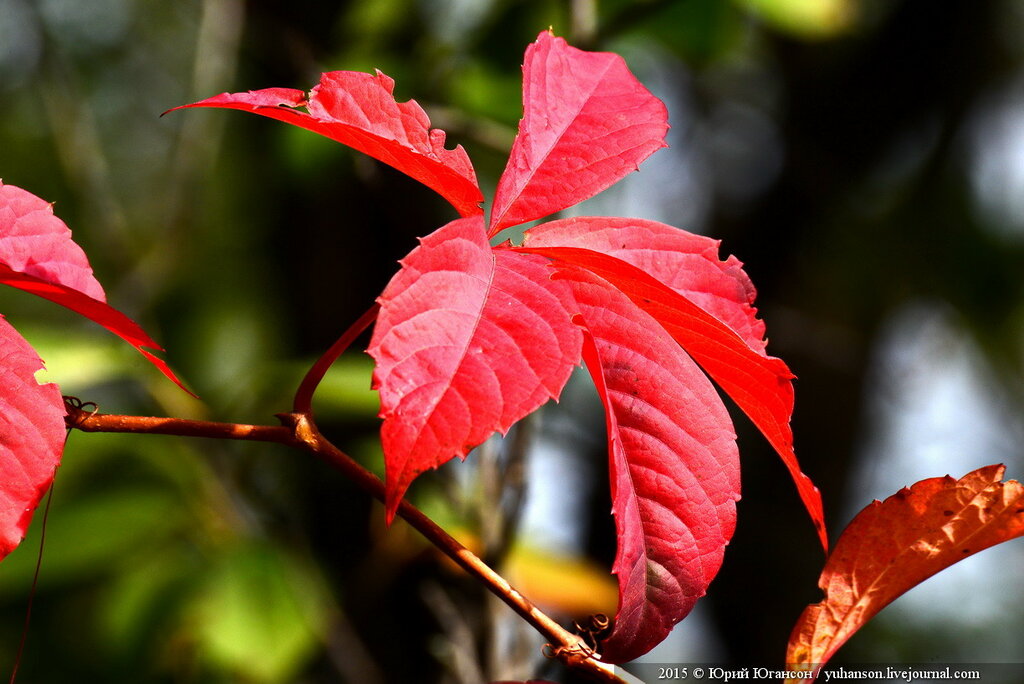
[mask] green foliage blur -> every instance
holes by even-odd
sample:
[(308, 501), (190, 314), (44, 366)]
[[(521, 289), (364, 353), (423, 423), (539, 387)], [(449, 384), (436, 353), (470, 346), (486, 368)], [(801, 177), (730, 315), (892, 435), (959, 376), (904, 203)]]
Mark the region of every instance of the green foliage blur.
[[(323, 3), (304, 0), (3, 0), (0, 4), (0, 177), (51, 201), (87, 253), (111, 303), (140, 322), (168, 350), (167, 359), (202, 399), (190, 400), (114, 337), (62, 310), (13, 290), (0, 293), (0, 309), (47, 361), (46, 380), (110, 413), (150, 414), (269, 424), (286, 409), (306, 368), (369, 306), (419, 237), (454, 217), (444, 201), (400, 174), (302, 130), (236, 112), (191, 110), (159, 116), (169, 108), (222, 92), (277, 86), (309, 89), (323, 70), (381, 70), (395, 79), (398, 99), (416, 98), (453, 143), (467, 147), (487, 196), (499, 177), (521, 112), (519, 67), (525, 46), (549, 26), (581, 48), (618, 51), (669, 106), (673, 146), (625, 187), (594, 200), (592, 212), (641, 215), (724, 239), (723, 252), (740, 256), (758, 288), (771, 346), (800, 375), (794, 424), (800, 460), (824, 492), (834, 536), (859, 507), (908, 483), (868, 492), (854, 488), (879, 429), (878, 394), (895, 373), (883, 342), (907, 312), (924, 311), (955, 344), (965, 345), (996, 407), (1006, 452), (967, 453), (967, 463), (929, 463), (918, 479), (1007, 460), (1009, 477), (1024, 477), (1020, 452), (1024, 329), (1024, 193), (1024, 52), (1024, 4), (1018, 0), (539, 0), (382, 0)], [(20, 682), (472, 682), (511, 677), (573, 681), (540, 656), (540, 645), (401, 525), (385, 531), (378, 506), (325, 465), (274, 445), (73, 433), (56, 481)], [(759, 436), (740, 418), (745, 493), (724, 568), (697, 614), (705, 660), (780, 665), (789, 629), (804, 605), (820, 599), (815, 584), (823, 559), (788, 478)], [(903, 613), (856, 638), (848, 648), (851, 660), (1020, 660), (1021, 612), (992, 609), (964, 624), (916, 622)], [(336, 444), (381, 472), (370, 359), (354, 352), (338, 362), (316, 396), (317, 419)], [(498, 561), (515, 553), (487, 536), (487, 454), (418, 482), (411, 494), (438, 519), (483, 540)], [(0, 565), (0, 677), (11, 669), (18, 649), (42, 531), (41, 508), (27, 541)], [(613, 551), (601, 439), (577, 439), (596, 485), (574, 529), (587, 562), (609, 565)], [(544, 415), (545, 427), (574, 419), (589, 436), (602, 430), (578, 392)], [(1001, 575), (990, 573), (976, 589), (1021, 598), (1019, 545)], [(694, 650), (679, 644), (658, 657), (676, 663)], [(1015, 144), (1016, 165), (998, 163)]]

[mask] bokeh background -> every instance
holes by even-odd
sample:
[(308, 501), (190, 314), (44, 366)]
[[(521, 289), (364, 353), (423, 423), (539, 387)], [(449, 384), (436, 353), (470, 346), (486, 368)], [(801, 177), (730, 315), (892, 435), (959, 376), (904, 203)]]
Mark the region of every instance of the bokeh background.
[[(670, 144), (627, 180), (574, 212), (645, 217), (713, 236), (748, 265), (774, 352), (799, 375), (794, 423), (798, 455), (823, 492), (833, 538), (861, 507), (920, 479), (1006, 462), (1008, 478), (1024, 476), (1024, 271), (1024, 3), (1019, 0), (573, 0), (376, 0), (365, 2), (202, 0), (0, 0), (0, 177), (51, 201), (85, 248), (112, 303), (143, 323), (203, 400), (190, 400), (112, 336), (64, 311), (14, 290), (0, 292), (0, 308), (46, 359), (49, 380), (105, 411), (272, 423), (309, 365), (375, 298), (419, 237), (454, 217), (442, 199), (404, 176), (310, 133), (238, 112), (165, 109), (221, 92), (280, 86), (308, 89), (325, 69), (381, 70), (396, 79), (398, 99), (416, 98), (452, 142), (466, 146), (488, 195), (502, 169), (521, 112), (519, 67), (524, 47), (549, 26), (579, 47), (617, 51), (670, 109)], [(75, 433), (57, 477), (20, 682), (470, 682), (537, 676), (571, 682), (560, 668), (543, 660), (540, 641), (400, 523), (386, 531), (379, 506), (322, 463), (273, 445)], [(455, 461), (413, 486), (413, 500), (504, 570), (522, 590), (564, 621), (615, 608), (615, 588), (607, 572), (614, 551), (600, 410), (585, 374), (573, 380), (562, 401), (460, 464)], [(738, 529), (709, 595), (648, 661), (781, 665), (789, 631), (804, 605), (817, 600), (822, 553), (783, 466), (744, 417), (736, 415), (744, 470)], [(967, 560), (902, 597), (841, 651), (836, 662), (1024, 662), (1024, 547), (1016, 541)], [(317, 395), (316, 412), (330, 438), (377, 471), (382, 468), (368, 358), (356, 352), (340, 360)], [(0, 565), (0, 671), (10, 671), (21, 636), (43, 520), (38, 515), (27, 541)]]

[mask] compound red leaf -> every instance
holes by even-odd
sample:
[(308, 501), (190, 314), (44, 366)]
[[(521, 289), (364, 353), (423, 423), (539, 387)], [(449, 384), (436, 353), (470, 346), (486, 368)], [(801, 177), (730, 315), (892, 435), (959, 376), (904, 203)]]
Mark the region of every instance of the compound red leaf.
[(731, 420), (715, 389), (701, 370), (658, 323), (612, 285), (582, 269), (561, 268), (557, 277), (571, 283), (585, 333), (583, 355), (606, 409), (613, 509), (617, 531), (618, 548), (613, 570), (619, 581), (619, 606), (612, 634), (602, 643), (602, 658), (615, 664), (637, 658), (662, 641), (676, 623), (685, 617), (720, 569), (725, 547), (734, 532), (740, 485), (739, 462)]
[(527, 231), (523, 243), (527, 247), (580, 247), (611, 255), (635, 266), (679, 293), (730, 327), (753, 349), (763, 353), (765, 349), (765, 325), (757, 316), (757, 310), (754, 306), (756, 291), (739, 260), (732, 256), (719, 260), (720, 241), (691, 233), (663, 223), (643, 219), (616, 217), (576, 217), (539, 224)]
[(792, 434), (789, 423), (793, 408), (792, 374), (783, 361), (752, 349), (738, 334), (705, 310), (638, 268), (612, 256), (580, 247), (516, 247), (519, 251), (544, 255), (554, 260), (554, 267), (579, 266), (610, 282), (656, 320), (701, 366), (736, 403), (767, 438), (786, 465), (816, 529), (823, 547), (827, 549), (827, 540), (820, 492), (801, 470), (792, 445)]
[(0, 529), (0, 560), (12, 551), (23, 539), (34, 510), (53, 479), (56, 468), (59, 464), (65, 436), (63, 403), (60, 391), (55, 384), (38, 384), (34, 374), (43, 367), (41, 360), (28, 343), (0, 316), (0, 399)]
[(862, 625), (900, 595), (941, 570), (983, 549), (1024, 535), (1024, 486), (1015, 480), (1001, 482), (1005, 468), (998, 464), (977, 469), (958, 480), (948, 476), (926, 479), (899, 491), (882, 502), (874, 501), (861, 511), (842, 533), (820, 576), (819, 587), (827, 593), (823, 602), (806, 607), (794, 628), (787, 651), (787, 664), (808, 669), (825, 663)]
[(52, 206), (40, 198), (20, 188), (0, 182), (0, 282), (37, 295), (77, 312), (111, 331), (133, 346), (171, 380), (188, 391), (163, 360), (149, 350), (163, 351), (138, 325), (123, 314), (106, 304), (103, 289), (93, 276), (84, 252), (72, 239), (70, 230), (52, 211)]
[(636, 80), (620, 56), (610, 53), (585, 52), (572, 47), (546, 30), (527, 48), (523, 70), (523, 96), (524, 112), (509, 160), (497, 187), (490, 225), (490, 236), (505, 228), (545, 216), (589, 198), (638, 168), (640, 163), (663, 146), (668, 127), (666, 106)]
[[(393, 96), (394, 80), (378, 71), (374, 74), (344, 71), (322, 73), (320, 83), (314, 87), (307, 98), (302, 91), (283, 88), (272, 88), (242, 93), (226, 93), (174, 109), (194, 107), (211, 107), (243, 110), (289, 123), (325, 136), (366, 154), (406, 174), (431, 188), (447, 199), (463, 217), (482, 214), (481, 204), (483, 200), (472, 165), (464, 149), (460, 146), (450, 150), (445, 148), (445, 132), (430, 128), (429, 118), (415, 100), (398, 103)], [(305, 107), (307, 111), (299, 111), (296, 107)]]
[(579, 357), (581, 334), (571, 322), (565, 303), (572, 301), (566, 285), (551, 282), (547, 259), (489, 247), (481, 217), (455, 220), (427, 237), (402, 262), (402, 267), (379, 298), (381, 308), (368, 351), (375, 360), (374, 385), (380, 392), (383, 442), (387, 473), (387, 506), (389, 521), (406, 489), (419, 473), (438, 466), (480, 444), (495, 431), (506, 432), (512, 424), (560, 392)]

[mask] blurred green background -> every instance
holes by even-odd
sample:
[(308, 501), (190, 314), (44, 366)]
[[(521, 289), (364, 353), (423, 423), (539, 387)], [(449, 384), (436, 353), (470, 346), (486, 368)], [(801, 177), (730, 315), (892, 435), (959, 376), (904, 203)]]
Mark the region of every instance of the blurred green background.
[[(51, 201), (86, 250), (112, 304), (141, 322), (203, 400), (187, 398), (114, 337), (62, 310), (13, 290), (0, 292), (0, 310), (36, 346), (61, 389), (110, 411), (272, 424), (311, 362), (372, 302), (416, 240), (455, 216), (442, 199), (400, 174), (305, 131), (234, 111), (162, 111), (224, 91), (313, 86), (322, 70), (381, 70), (395, 78), (398, 99), (417, 98), (452, 143), (467, 147), (488, 196), (502, 169), (521, 112), (519, 67), (525, 46), (549, 26), (579, 47), (617, 51), (670, 108), (670, 148), (576, 213), (643, 216), (713, 236), (748, 265), (774, 352), (799, 375), (794, 426), (801, 463), (822, 489), (834, 537), (861, 506), (922, 478), (1006, 462), (1009, 477), (1022, 477), (1024, 336), (1024, 3), (1019, 0), (573, 0), (376, 0), (369, 2), (201, 0), (0, 0), (0, 177)], [(272, 445), (72, 433), (55, 486), (38, 589), (20, 682), (473, 682), (536, 676), (572, 681), (541, 657), (538, 639), (401, 525), (384, 530), (380, 507), (320, 462)], [(462, 464), (454, 463), (413, 486), (413, 500), (507, 571), (522, 590), (564, 620), (615, 606), (607, 573), (613, 551), (600, 410), (584, 378), (575, 379), (560, 404)], [(780, 665), (789, 630), (805, 604), (819, 599), (820, 549), (784, 469), (746, 420), (738, 416), (744, 487), (736, 536), (707, 598), (649, 660)], [(899, 600), (839, 654), (845, 662), (1023, 661), (1024, 551), (1019, 542), (975, 556)], [(380, 471), (369, 358), (355, 353), (339, 362), (317, 394), (317, 416), (334, 442)], [(0, 565), (0, 672), (10, 671), (20, 639), (42, 525), (38, 515), (27, 541)]]

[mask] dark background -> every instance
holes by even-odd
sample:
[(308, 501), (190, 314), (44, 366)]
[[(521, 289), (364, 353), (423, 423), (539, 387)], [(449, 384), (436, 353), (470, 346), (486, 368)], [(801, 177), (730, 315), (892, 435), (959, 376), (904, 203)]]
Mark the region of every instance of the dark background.
[[(669, 107), (672, 146), (579, 212), (653, 218), (714, 237), (747, 264), (771, 345), (799, 376), (794, 427), (801, 464), (822, 490), (833, 539), (859, 508), (919, 479), (1005, 462), (1019, 480), (1024, 324), (1024, 5), (1018, 1), (715, 0), (564, 2), (377, 0), (370, 2), (7, 0), (0, 7), (0, 178), (48, 199), (86, 250), (112, 304), (143, 323), (203, 400), (188, 399), (109, 334), (13, 289), (0, 294), (0, 308), (48, 362), (48, 380), (108, 411), (268, 423), (287, 406), (304, 370), (373, 300), (420, 237), (455, 216), (442, 199), (397, 172), (302, 130), (232, 111), (162, 111), (215, 93), (279, 86), (309, 89), (325, 69), (381, 70), (396, 79), (398, 99), (417, 98), (452, 143), (467, 147), (487, 196), (501, 171), (521, 112), (519, 67), (525, 46), (549, 26), (576, 46), (618, 52)], [(153, 437), (73, 434), (58, 474), (21, 682), (469, 682), (566, 674), (540, 657), (540, 642), (400, 524), (385, 531), (379, 506), (323, 465), (279, 447)], [(515, 438), (416, 483), (411, 494), (420, 506), (504, 567), (517, 585), (566, 621), (615, 605), (602, 421), (583, 377)], [(781, 665), (789, 631), (804, 605), (817, 600), (822, 553), (785, 470), (750, 424), (737, 414), (744, 487), (736, 535), (707, 598), (652, 660)], [(851, 662), (1021, 661), (1022, 546), (1015, 542), (970, 559), (896, 603), (839, 654)], [(317, 395), (317, 414), (334, 442), (380, 470), (369, 359), (355, 354), (340, 361)], [(41, 525), (38, 515), (28, 540), (0, 566), (0, 669), (9, 670), (20, 639)], [(521, 496), (528, 498), (521, 533), (511, 546), (491, 530), (514, 524)], [(497, 472), (507, 487), (502, 494), (487, 488)]]

